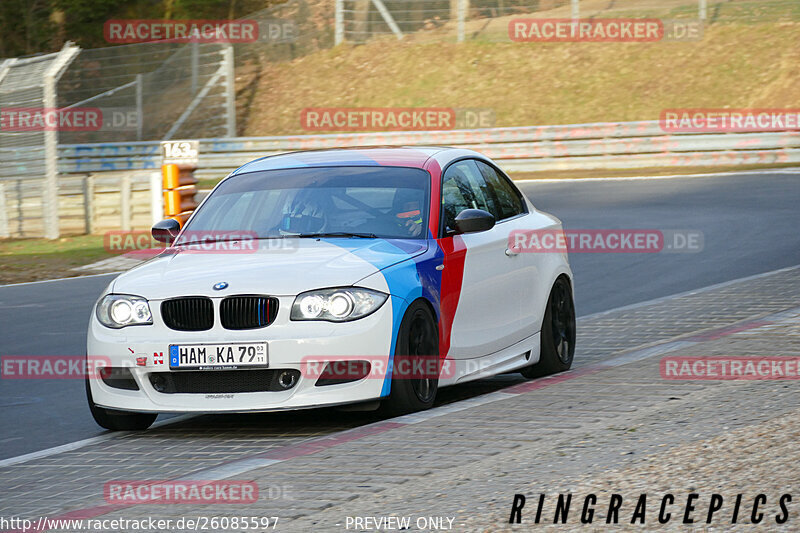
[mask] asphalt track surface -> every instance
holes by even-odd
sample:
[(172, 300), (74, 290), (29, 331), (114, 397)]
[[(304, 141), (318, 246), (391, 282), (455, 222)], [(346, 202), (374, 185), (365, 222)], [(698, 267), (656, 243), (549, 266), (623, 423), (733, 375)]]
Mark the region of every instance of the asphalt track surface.
[[(579, 317), (800, 263), (800, 171), (747, 172), (723, 176), (636, 180), (583, 180), (552, 182), (523, 182), (519, 185), (539, 209), (558, 215), (567, 229), (638, 229), (691, 230), (703, 232), (704, 249), (697, 253), (620, 254), (577, 253), (570, 256), (576, 282), (576, 304)], [(99, 294), (115, 275), (105, 275), (48, 282), (0, 287), (0, 355), (79, 355), (85, 353), (85, 335), (91, 309)], [(89, 416), (81, 380), (2, 380), (0, 389), (0, 460), (104, 434)], [(497, 387), (489, 380), (458, 386), (448, 401), (477, 395)]]

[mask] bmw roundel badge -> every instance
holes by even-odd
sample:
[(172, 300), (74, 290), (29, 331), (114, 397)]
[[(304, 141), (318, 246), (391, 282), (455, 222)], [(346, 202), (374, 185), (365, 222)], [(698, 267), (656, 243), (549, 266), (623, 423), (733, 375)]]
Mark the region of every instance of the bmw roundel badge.
[(223, 290), (228, 287), (228, 283), (226, 282), (219, 282), (213, 285), (213, 289), (219, 291), (219, 290)]

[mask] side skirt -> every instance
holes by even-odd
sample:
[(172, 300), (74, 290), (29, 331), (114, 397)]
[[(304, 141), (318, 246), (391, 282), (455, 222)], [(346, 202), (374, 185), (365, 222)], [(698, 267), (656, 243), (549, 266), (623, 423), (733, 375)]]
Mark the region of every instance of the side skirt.
[(509, 347), (494, 353), (470, 359), (445, 359), (439, 381), (439, 388), (493, 376), (499, 374), (514, 371), (539, 361), (540, 355), (540, 335), (539, 332)]

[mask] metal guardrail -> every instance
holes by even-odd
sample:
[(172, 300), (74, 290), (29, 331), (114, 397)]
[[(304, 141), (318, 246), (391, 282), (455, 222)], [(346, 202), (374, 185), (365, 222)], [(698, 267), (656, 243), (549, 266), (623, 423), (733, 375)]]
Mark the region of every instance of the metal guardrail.
[[(238, 138), (200, 139), (197, 176), (202, 178), (223, 176), (243, 164), (256, 158), (299, 150), (381, 145), (407, 146), (444, 145), (474, 149), (496, 160), (505, 170), (513, 172), (582, 169), (631, 169), (635, 168), (759, 164), (800, 163), (800, 132), (668, 134), (661, 129), (657, 121), (518, 127), (452, 131), (361, 133)], [(149, 169), (157, 169), (160, 164), (160, 151), (158, 142), (134, 142), (59, 146), (60, 172), (66, 174)]]
[[(199, 155), (195, 175), (199, 178), (220, 178), (241, 165), (256, 158), (299, 150), (379, 145), (388, 146), (445, 145), (475, 149), (494, 159), (508, 172), (550, 171), (554, 170), (664, 168), (687, 166), (732, 166), (750, 164), (800, 163), (800, 132), (670, 134), (663, 132), (658, 121), (648, 121), (425, 132), (358, 133), (244, 138), (199, 139)], [(93, 184), (133, 183), (145, 183), (161, 164), (161, 150), (158, 141), (62, 145), (58, 146), (59, 172), (57, 185), (60, 229), (68, 233), (95, 231), (102, 227), (146, 227), (151, 221), (151, 195), (136, 188), (120, 186), (116, 196), (105, 190), (94, 202)], [(0, 190), (0, 236), (34, 236), (42, 234), (44, 229), (30, 220), (29, 211), (41, 208), (40, 182), (23, 179), (4, 182)], [(28, 153), (12, 151), (10, 160), (22, 177), (31, 160)], [(160, 189), (158, 182), (151, 190)]]

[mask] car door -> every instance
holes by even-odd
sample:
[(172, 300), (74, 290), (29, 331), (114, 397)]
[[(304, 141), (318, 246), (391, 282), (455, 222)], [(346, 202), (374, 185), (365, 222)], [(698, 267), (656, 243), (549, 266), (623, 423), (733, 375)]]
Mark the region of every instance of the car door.
[[(476, 164), (484, 177), (495, 203), (498, 212), (493, 212), (507, 239), (515, 231), (526, 232), (555, 229), (556, 226), (552, 218), (535, 211), (530, 211), (522, 194), (509, 178), (498, 169), (483, 161), (477, 160)], [(515, 282), (526, 286), (525, 300), (522, 304), (519, 316), (523, 330), (529, 334), (539, 331), (542, 322), (545, 300), (549, 295), (549, 283), (543, 281), (545, 274), (554, 270), (554, 264), (560, 261), (560, 254), (546, 253), (531, 253), (525, 252), (514, 254), (513, 246), (506, 253), (513, 259), (512, 263), (516, 263), (513, 273)]]
[(498, 217), (504, 212), (497, 204), (496, 195), (473, 159), (464, 159), (447, 166), (442, 179), (442, 239), (460, 239), (466, 249), (460, 295), (451, 330), (449, 357), (456, 359), (469, 359), (497, 352), (533, 334), (523, 316), (523, 309), (528, 303), (531, 287), (523, 269), (524, 265), (518, 256), (507, 255), (508, 237), (512, 229), (520, 229), (524, 224), (510, 216), (500, 220), (488, 231), (457, 235), (453, 232), (455, 216), (465, 209), (483, 209)]

